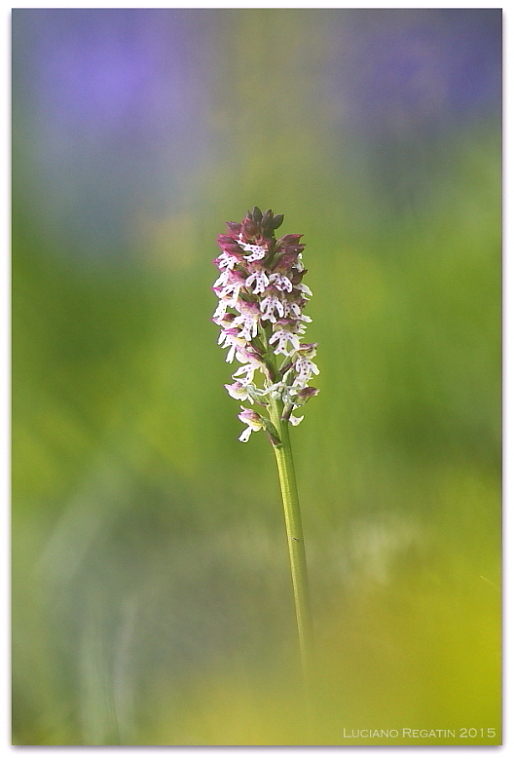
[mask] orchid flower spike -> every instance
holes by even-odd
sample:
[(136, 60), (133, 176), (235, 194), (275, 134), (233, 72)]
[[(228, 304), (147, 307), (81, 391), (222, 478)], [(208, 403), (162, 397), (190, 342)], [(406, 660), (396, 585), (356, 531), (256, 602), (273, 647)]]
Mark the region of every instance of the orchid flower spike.
[(241, 365), (232, 375), (233, 383), (224, 386), (232, 397), (239, 400), (257, 401), (268, 409), (268, 416), (245, 409), (238, 416), (248, 426), (238, 439), (247, 442), (251, 432), (265, 429), (273, 443), (280, 442), (279, 435), (271, 420), (270, 406), (279, 403), (281, 419), (297, 425), (304, 419), (291, 414), (319, 391), (309, 385), (311, 378), (320, 373), (314, 361), (317, 344), (304, 342), (305, 326), (312, 320), (302, 312), (312, 293), (302, 281), (306, 272), (302, 259), (304, 247), (299, 234), (288, 234), (277, 240), (274, 232), (283, 223), (283, 215), (274, 215), (270, 209), (264, 213), (256, 206), (240, 223), (227, 222), (228, 232), (217, 237), (221, 252), (214, 262), (220, 272), (212, 288), (220, 300), (212, 319), (222, 329), (218, 341), (222, 348), (228, 348), (227, 361), (237, 360)]

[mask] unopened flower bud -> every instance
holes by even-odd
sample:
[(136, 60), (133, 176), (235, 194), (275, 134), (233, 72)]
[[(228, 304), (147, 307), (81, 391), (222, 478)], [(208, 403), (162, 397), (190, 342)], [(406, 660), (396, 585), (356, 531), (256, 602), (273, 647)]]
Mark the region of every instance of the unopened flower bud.
[(302, 405), (306, 403), (309, 399), (314, 397), (319, 394), (319, 389), (315, 388), (311, 386), (306, 387), (301, 389), (296, 395), (296, 401), (297, 405)]
[(254, 221), (258, 223), (262, 221), (262, 217), (263, 217), (261, 210), (257, 207), (255, 206), (252, 211), (252, 216)]

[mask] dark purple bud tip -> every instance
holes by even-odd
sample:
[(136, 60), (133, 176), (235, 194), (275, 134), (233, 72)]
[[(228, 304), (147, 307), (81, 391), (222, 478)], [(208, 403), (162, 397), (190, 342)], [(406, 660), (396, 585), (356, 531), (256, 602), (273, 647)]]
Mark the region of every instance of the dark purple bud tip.
[(230, 236), (222, 234), (219, 234), (217, 240), (218, 244), (223, 247), (225, 245), (234, 245), (235, 243), (234, 238)]
[(244, 218), (242, 225), (242, 231), (243, 235), (252, 238), (258, 234), (259, 230), (258, 226), (254, 223), (253, 219), (249, 218)]
[(282, 225), (284, 219), (284, 215), (283, 214), (279, 214), (279, 215), (274, 216), (272, 220), (270, 225), (272, 229), (276, 229)]
[(300, 240), (303, 236), (303, 234), (287, 234), (278, 241), (282, 246), (297, 246)]
[(263, 216), (261, 211), (259, 207), (255, 206), (252, 211), (252, 216), (254, 221), (258, 223), (261, 222)]
[(292, 277), (290, 278), (293, 285), (295, 286), (300, 284), (303, 278), (307, 272), (309, 270), (305, 269), (301, 271), (295, 270), (293, 273)]
[(298, 392), (298, 399), (303, 403), (314, 397), (319, 394), (319, 389), (310, 386), (302, 389)]

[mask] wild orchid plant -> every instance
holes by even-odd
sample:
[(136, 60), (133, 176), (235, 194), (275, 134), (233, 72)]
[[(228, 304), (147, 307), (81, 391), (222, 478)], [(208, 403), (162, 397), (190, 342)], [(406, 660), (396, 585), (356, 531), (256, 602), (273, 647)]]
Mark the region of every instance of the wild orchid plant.
[(304, 342), (305, 326), (312, 320), (302, 312), (312, 293), (302, 281), (306, 273), (302, 260), (303, 245), (298, 234), (289, 234), (277, 240), (274, 232), (283, 223), (283, 215), (274, 215), (270, 209), (263, 213), (256, 207), (239, 223), (227, 222), (228, 232), (217, 237), (222, 253), (213, 261), (221, 273), (212, 288), (220, 299), (212, 320), (221, 327), (219, 345), (228, 349), (227, 362), (238, 361), (241, 365), (232, 375), (233, 382), (224, 386), (233, 398), (251, 404), (254, 408), (242, 406), (239, 419), (247, 426), (238, 439), (246, 443), (253, 431), (264, 430), (272, 443), (277, 461), (284, 511), (302, 660), (306, 672), (309, 668), (312, 633), (303, 532), (289, 433), (289, 425), (297, 426), (304, 418), (292, 414), (320, 391), (309, 385), (312, 376), (320, 373), (314, 361), (317, 344)]

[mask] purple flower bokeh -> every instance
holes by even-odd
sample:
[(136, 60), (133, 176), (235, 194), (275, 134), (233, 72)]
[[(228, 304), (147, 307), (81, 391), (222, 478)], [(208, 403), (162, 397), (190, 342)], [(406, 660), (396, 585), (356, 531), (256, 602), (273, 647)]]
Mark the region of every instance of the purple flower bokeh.
[[(490, 134), (491, 126), (499, 138), (501, 125), (502, 68), (502, 14), (500, 9), (360, 9), (356, 10), (331, 11), (333, 50), (327, 70), (334, 122), (339, 135), (339, 150), (333, 158), (341, 173), (360, 175), (362, 186), (370, 189), (389, 218), (397, 219), (396, 213), (417, 213), (440, 192), (431, 180), (432, 175), (453, 160), (455, 149), (469, 137), (480, 140), (481, 129)], [(353, 150), (348, 151), (348, 137)]]
[[(178, 211), (197, 168), (208, 157), (210, 132), (205, 119), (211, 96), (214, 51), (213, 18), (210, 10), (23, 9), (13, 11), (13, 61), (14, 151), (17, 158), (16, 189), (30, 197), (46, 221), (53, 220), (54, 227), (65, 240), (82, 252), (98, 254), (125, 246), (133, 232), (133, 219), (150, 207), (153, 214), (165, 213), (171, 206)], [(33, 148), (27, 158), (27, 143)]]
[[(350, 180), (398, 209), (426, 199), (430, 171), (445, 165), (455, 146), (485, 123), (499, 131), (501, 115), (501, 9), (303, 9), (283, 11), (260, 9), (17, 9), (13, 10), (13, 129), (14, 197), (65, 248), (77, 255), (102, 256), (129, 252), (141, 229), (167, 216), (190, 212), (195, 188), (220, 181), (234, 182), (234, 192), (255, 180), (253, 168), (233, 146), (264, 144), (269, 136), (287, 135), (279, 160), (292, 177), (301, 159), (302, 141), (295, 142), (291, 112), (301, 111), (313, 146), (320, 145), (319, 173), (324, 173), (323, 150), (329, 144), (331, 166), (344, 183)], [(297, 77), (292, 81), (278, 47), (268, 52), (257, 40), (243, 38), (252, 24), (276, 23), (276, 36), (286, 39), (291, 19), (298, 25)], [(262, 103), (246, 96), (254, 81), (279, 93), (264, 119)]]
[(501, 101), (501, 40), (502, 18), (500, 9), (386, 9), (369, 11), (348, 11), (334, 17), (335, 53), (331, 72), (334, 98), (344, 107), (341, 113), (350, 114), (359, 130), (363, 129), (370, 134), (400, 134), (405, 137), (411, 134), (426, 134), (437, 128), (461, 127), (464, 121), (499, 112)]

